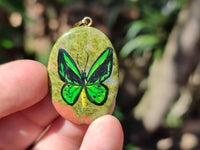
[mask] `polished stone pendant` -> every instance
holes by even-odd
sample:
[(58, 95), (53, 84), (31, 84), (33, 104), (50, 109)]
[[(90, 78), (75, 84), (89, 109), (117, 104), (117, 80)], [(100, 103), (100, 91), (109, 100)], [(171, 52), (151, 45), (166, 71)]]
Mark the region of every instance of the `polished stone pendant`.
[(51, 52), (48, 65), (48, 70), (50, 82), (51, 95), (53, 104), (59, 114), (66, 119), (74, 123), (81, 124), (90, 124), (92, 121), (101, 116), (109, 113), (111, 114), (114, 108), (115, 102), (116, 97), (118, 89), (118, 62), (116, 54), (112, 45), (107, 36), (97, 29), (92, 27), (91, 28), (92, 21), (90, 17), (86, 17), (76, 25), (76, 26), (65, 33), (60, 37), (54, 45)]

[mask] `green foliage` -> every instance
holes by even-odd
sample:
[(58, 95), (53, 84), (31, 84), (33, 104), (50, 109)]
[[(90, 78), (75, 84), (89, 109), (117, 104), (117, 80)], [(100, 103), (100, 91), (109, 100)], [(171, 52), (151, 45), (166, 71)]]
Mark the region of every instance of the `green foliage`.
[(23, 42), (22, 39), (21, 30), (20, 28), (16, 28), (12, 27), (9, 25), (0, 25), (0, 46), (6, 49), (9, 49), (19, 45)]
[(133, 144), (127, 144), (126, 146), (125, 144), (124, 150), (137, 150), (137, 146), (136, 148)]
[(113, 115), (119, 119), (121, 122), (124, 118), (124, 115), (121, 109), (118, 105), (116, 105), (114, 110)]
[(146, 50), (150, 50), (154, 48), (158, 42), (159, 39), (158, 39), (156, 35), (146, 34), (142, 34), (144, 35), (140, 35), (133, 39), (129, 41), (125, 44), (120, 52), (120, 57), (123, 58), (127, 57), (133, 50), (138, 50), (135, 52), (140, 53), (141, 53)]
[[(99, 0), (95, 1), (83, 0), (79, 0), (75, 1), (71, 0), (44, 1), (40, 0), (36, 1), (44, 6), (46, 13), (42, 16), (45, 24), (45, 36), (51, 37), (54, 33), (48, 29), (48, 15), (53, 12), (53, 10), (47, 11), (47, 8), (45, 4), (51, 5), (55, 11), (55, 17), (60, 25), (59, 21), (63, 19), (59, 17), (59, 12), (63, 12), (71, 5), (83, 3), (86, 8), (88, 9), (87, 12), (81, 12), (84, 10), (73, 10), (73, 13), (69, 14), (65, 12), (67, 19), (72, 14), (74, 18), (82, 14), (87, 14), (92, 16), (100, 22), (106, 23), (107, 28), (110, 32), (114, 42), (122, 46), (119, 56), (124, 59), (133, 53), (140, 54), (146, 51), (152, 52), (152, 56), (151, 60), (155, 60), (163, 56), (164, 48), (171, 30), (175, 23), (178, 12), (182, 7), (185, 0), (111, 0)], [(27, 17), (24, 7), (24, 1), (20, 0), (0, 0), (0, 7), (3, 17), (7, 17), (6, 19), (0, 22), (0, 64), (20, 57), (21, 58), (25, 57), (23, 53), (33, 56), (32, 58), (46, 65), (48, 61), (48, 50), (34, 51), (34, 55), (27, 50), (24, 51), (24, 40), (28, 38), (25, 35), (26, 30), (22, 24), (20, 27), (13, 27), (8, 23), (9, 15), (15, 12), (20, 13), (24, 21), (35, 23), (33, 19)], [(183, 122), (183, 114), (179, 115), (174, 115), (173, 113), (169, 112), (166, 118), (166, 124), (170, 127), (180, 127)], [(124, 115), (122, 107), (117, 104), (114, 110), (113, 115), (119, 119), (126, 127), (126, 116)], [(130, 17), (123, 12), (126, 9), (136, 10), (139, 16), (130, 22)], [(125, 141), (126, 145), (124, 146), (124, 150), (134, 150), (139, 149), (133, 144)], [(97, 4), (102, 10), (98, 8), (97, 14), (90, 14), (92, 6), (92, 4)], [(116, 27), (119, 31), (114, 30)], [(113, 43), (115, 48), (117, 46)], [(125, 26), (125, 35), (124, 32), (124, 28)], [(127, 69), (125, 73), (127, 74)]]
[(8, 39), (4, 39), (1, 41), (1, 45), (5, 48), (8, 49), (13, 48), (13, 44), (14, 45), (12, 41)]
[(157, 59), (162, 57), (163, 53), (162, 49), (159, 49), (159, 48), (155, 50), (153, 54), (153, 60)]
[(177, 128), (181, 126), (183, 122), (183, 119), (180, 117), (175, 117), (169, 113), (166, 118), (166, 122), (168, 126), (173, 128)]
[(0, 0), (0, 8), (9, 13), (14, 12), (18, 12), (22, 14), (23, 13), (24, 13), (23, 1), (21, 0)]
[(135, 38), (138, 33), (140, 33), (141, 30), (149, 27), (143, 22), (145, 21), (138, 20), (136, 22), (135, 20), (129, 28), (127, 32), (126, 38), (130, 40), (130, 39)]
[(183, 123), (183, 119), (186, 112), (188, 112), (189, 109), (192, 102), (192, 97), (190, 91), (186, 88), (182, 88), (181, 90), (179, 99), (175, 102), (173, 104), (171, 107), (171, 108), (167, 115), (166, 120), (166, 124), (170, 127), (176, 128), (180, 127)]
[(177, 128), (181, 126), (183, 122), (183, 116), (184, 115), (180, 114), (179, 113), (176, 109), (174, 112), (174, 106), (177, 104), (176, 103), (172, 104), (172, 105), (168, 113), (167, 113), (165, 121), (168, 126), (172, 128)]
[[(0, 0), (0, 20), (0, 63), (3, 63), (9, 61), (8, 59), (9, 57), (4, 55), (9, 54), (5, 51), (13, 49), (16, 47), (20, 47), (22, 44), (23, 43), (22, 38), (22, 32), (21, 27), (12, 27), (10, 23), (9, 25), (8, 19), (9, 20), (8, 16), (14, 12), (17, 12), (21, 14), (22, 15), (24, 14), (24, 10), (23, 1), (19, 0)], [(21, 55), (16, 56), (19, 57), (21, 57)]]
[(140, 10), (140, 18), (137, 20), (132, 21), (131, 25), (128, 28), (126, 36), (126, 42), (123, 46), (120, 52), (120, 57), (123, 58), (127, 57), (131, 52), (135, 52), (139, 54), (147, 50), (164, 49), (165, 42), (166, 42), (170, 31), (172, 27), (170, 24), (174, 24), (176, 20), (177, 12), (181, 7), (182, 5), (183, 0), (165, 1), (153, 1), (142, 0), (138, 1), (129, 1), (132, 5)]

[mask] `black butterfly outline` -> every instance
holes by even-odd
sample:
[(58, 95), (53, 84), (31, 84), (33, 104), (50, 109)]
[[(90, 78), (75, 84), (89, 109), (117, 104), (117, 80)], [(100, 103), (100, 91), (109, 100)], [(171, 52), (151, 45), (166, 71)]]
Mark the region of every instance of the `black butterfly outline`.
[[(65, 82), (61, 90), (61, 94), (64, 101), (68, 103), (70, 105), (74, 105), (78, 99), (84, 87), (86, 95), (90, 102), (97, 105), (103, 105), (106, 101), (108, 96), (109, 90), (108, 88), (103, 82), (110, 77), (112, 72), (113, 66), (113, 50), (111, 47), (107, 47), (100, 55), (93, 64), (90, 69), (87, 76), (85, 71), (80, 72), (76, 64), (72, 58), (66, 50), (62, 48), (59, 49), (58, 58), (58, 73), (61, 80)], [(100, 96), (104, 96), (103, 98)]]

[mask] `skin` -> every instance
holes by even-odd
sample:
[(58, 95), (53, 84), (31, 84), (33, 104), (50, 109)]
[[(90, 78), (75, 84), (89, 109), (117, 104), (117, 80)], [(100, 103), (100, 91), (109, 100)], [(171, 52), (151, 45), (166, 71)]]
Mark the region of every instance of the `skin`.
[(48, 130), (40, 140), (34, 145), (33, 150), (53, 150), (57, 149), (62, 150), (74, 150), (78, 149), (83, 150), (91, 149), (100, 150), (121, 150), (123, 143), (123, 131), (120, 122), (114, 117), (110, 115), (106, 115), (99, 118), (94, 121), (89, 125), (77, 125), (66, 120), (59, 116), (52, 105), (48, 87), (48, 79), (47, 70), (45, 66), (38, 62), (29, 60), (20, 60), (1, 65), (0, 66), (0, 88), (1, 86), (0, 94), (0, 149), (8, 150), (12, 149), (14, 150), (25, 149), (31, 145), (46, 128), (50, 123), (51, 125)]

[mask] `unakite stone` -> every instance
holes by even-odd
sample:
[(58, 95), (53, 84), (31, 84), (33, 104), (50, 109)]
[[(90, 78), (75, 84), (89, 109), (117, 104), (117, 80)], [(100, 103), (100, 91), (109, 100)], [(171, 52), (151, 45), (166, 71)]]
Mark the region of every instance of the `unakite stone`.
[(118, 62), (116, 54), (112, 45), (107, 36), (100, 31), (95, 28), (86, 26), (79, 26), (81, 27), (76, 27), (63, 34), (57, 41), (53, 47), (49, 58), (48, 69), (49, 76), (52, 101), (54, 106), (60, 115), (66, 119), (72, 122), (79, 124), (90, 124), (92, 121), (101, 116), (112, 112), (114, 108), (115, 102), (116, 97), (118, 89)]

